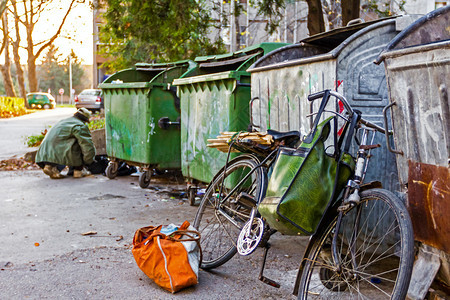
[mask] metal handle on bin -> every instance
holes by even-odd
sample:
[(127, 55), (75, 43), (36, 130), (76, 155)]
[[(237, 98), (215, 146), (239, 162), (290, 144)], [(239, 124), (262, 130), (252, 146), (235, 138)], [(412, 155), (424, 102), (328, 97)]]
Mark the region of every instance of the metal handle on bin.
[(388, 130), (388, 129), (387, 110), (393, 106), (397, 104), (396, 103), (395, 101), (384, 107), (383, 112), (384, 121), (384, 125), (386, 132), (385, 134), (386, 142), (387, 149), (391, 152), (395, 154), (404, 155), (403, 151), (400, 150), (396, 150), (392, 148), (390, 143), (389, 136), (392, 132)]
[(181, 122), (180, 123), (180, 118), (177, 119), (177, 121), (169, 121), (171, 120), (167, 117), (163, 117), (158, 120), (158, 125), (161, 129), (165, 130), (169, 129), (170, 126), (180, 126)]
[(257, 97), (252, 98), (249, 103), (250, 122), (251, 129), (253, 130), (255, 128), (261, 128), (261, 126), (258, 126), (253, 123), (253, 104), (254, 100), (260, 100), (259, 97), (255, 96)]

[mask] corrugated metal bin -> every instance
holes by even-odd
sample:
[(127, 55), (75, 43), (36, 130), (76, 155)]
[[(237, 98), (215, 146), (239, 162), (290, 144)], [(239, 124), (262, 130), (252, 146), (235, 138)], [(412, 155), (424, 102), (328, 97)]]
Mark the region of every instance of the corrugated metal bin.
[[(261, 131), (272, 129), (283, 131), (298, 130), (305, 134), (310, 130), (312, 119), (306, 116), (313, 111), (317, 111), (317, 107), (312, 108), (310, 102), (306, 100), (308, 95), (326, 89), (334, 89), (343, 94), (354, 108), (362, 111), (363, 117), (376, 124), (383, 125), (382, 110), (388, 103), (387, 87), (383, 67), (373, 63), (376, 58), (393, 37), (400, 31), (396, 28), (397, 18), (392, 18), (348, 26), (310, 37), (297, 44), (288, 46), (275, 50), (259, 60), (250, 68), (252, 85), (252, 120), (253, 126)], [(369, 168), (366, 181), (375, 180), (381, 180), (384, 187), (390, 190), (398, 190), (397, 171), (395, 165), (395, 156), (384, 147), (375, 151), (377, 168)], [(374, 142), (384, 145), (384, 137), (379, 135)], [(318, 100), (314, 105), (319, 105)]]
[(106, 136), (106, 150), (111, 162), (106, 171), (108, 177), (113, 178), (117, 175), (118, 165), (122, 161), (135, 166), (141, 167), (142, 172), (139, 178), (139, 184), (143, 189), (149, 186), (152, 168), (161, 169), (177, 169), (181, 168), (180, 159), (180, 113), (179, 100), (176, 94), (176, 89), (171, 86), (173, 79), (189, 74), (196, 69), (196, 64), (191, 61), (180, 61), (171, 63), (139, 63), (133, 68), (120, 71), (111, 76), (99, 86), (103, 91), (105, 106)]
[[(407, 193), (409, 209), (414, 229), (415, 239), (447, 253), (441, 261), (446, 266), (440, 269), (446, 285), (450, 285), (450, 216), (450, 171), (449, 167), (450, 143), (450, 106), (448, 96), (448, 90), (450, 83), (450, 5), (432, 12), (418, 20), (399, 34), (379, 57), (378, 62), (384, 61), (388, 82), (396, 151), (403, 153), (397, 156), (397, 167), (402, 190)], [(423, 269), (416, 272), (423, 273)], [(419, 282), (424, 279), (419, 277)]]
[(213, 177), (224, 165), (226, 161), (226, 154), (207, 147), (207, 139), (215, 138), (222, 132), (248, 130), (249, 116), (248, 110), (250, 97), (250, 74), (246, 71), (248, 67), (265, 54), (287, 44), (275, 43), (262, 43), (233, 53), (195, 58), (199, 67), (195, 76), (173, 80), (178, 89), (178, 93), (181, 101), (181, 134), (182, 172), (189, 182), (209, 182)]

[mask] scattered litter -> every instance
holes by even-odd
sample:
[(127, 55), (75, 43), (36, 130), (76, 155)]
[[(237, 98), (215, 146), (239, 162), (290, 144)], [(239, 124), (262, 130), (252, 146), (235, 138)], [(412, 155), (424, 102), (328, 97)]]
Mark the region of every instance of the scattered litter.
[[(184, 189), (164, 188), (164, 189), (158, 187), (154, 188), (156, 190), (156, 194), (167, 194), (168, 197), (169, 195), (169, 199), (181, 199), (186, 198), (187, 194), (185, 190), (186, 189)], [(169, 201), (166, 199), (164, 199), (160, 201)]]
[(376, 277), (371, 277), (370, 280), (371, 283), (377, 284), (381, 284), (381, 279), (380, 279)]
[(162, 189), (158, 186), (149, 186), (148, 188), (152, 190), (159, 191)]
[(90, 235), (94, 235), (98, 233), (95, 231), (87, 231), (89, 232), (81, 233), (81, 235), (85, 236)]
[(40, 247), (40, 244), (36, 242), (35, 244), (34, 242), (34, 246), (38, 247), (39, 245)]
[(116, 236), (114, 236), (109, 233), (108, 234), (110, 235), (93, 235), (89, 237), (105, 237), (116, 238), (116, 241), (119, 241), (123, 239), (123, 236), (122, 235)]

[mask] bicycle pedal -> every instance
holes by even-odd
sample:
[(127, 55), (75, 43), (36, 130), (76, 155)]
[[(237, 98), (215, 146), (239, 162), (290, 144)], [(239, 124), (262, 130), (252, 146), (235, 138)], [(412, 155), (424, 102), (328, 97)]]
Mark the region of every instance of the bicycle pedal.
[(280, 284), (275, 281), (263, 276), (262, 276), (258, 279), (260, 280), (264, 283), (276, 288), (280, 288)]

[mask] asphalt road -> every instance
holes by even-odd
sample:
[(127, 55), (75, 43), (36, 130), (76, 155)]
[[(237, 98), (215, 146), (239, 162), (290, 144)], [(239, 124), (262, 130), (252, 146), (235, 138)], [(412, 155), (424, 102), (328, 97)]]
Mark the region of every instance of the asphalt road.
[(16, 155), (20, 156), (30, 150), (25, 143), (26, 137), (39, 134), (43, 130), (56, 123), (60, 120), (72, 115), (76, 112), (76, 108), (69, 108), (65, 107), (59, 108), (58, 107), (54, 109), (41, 110), (34, 113), (14, 118), (0, 119), (0, 160), (6, 159)]
[[(135, 176), (120, 177), (111, 180), (99, 174), (79, 179), (69, 177), (59, 180), (51, 180), (39, 170), (27, 171), (0, 171), (0, 279), (0, 299), (180, 299), (296, 299), (292, 294), (295, 277), (307, 238), (287, 237), (276, 234), (271, 239), (272, 245), (264, 275), (281, 283), (281, 288), (277, 289), (260, 282), (258, 278), (262, 254), (262, 249), (247, 257), (236, 256), (226, 264), (210, 272), (200, 271), (198, 285), (181, 291), (173, 295), (159, 288), (137, 267), (131, 252), (132, 239), (135, 231), (142, 226), (176, 223), (181, 224), (184, 220), (193, 221), (197, 207), (190, 206), (187, 200), (173, 195), (170, 191), (183, 191), (185, 184), (181, 177), (153, 177), (149, 189), (141, 189)], [(39, 131), (42, 124), (48, 124), (73, 113), (74, 110), (58, 109), (15, 119), (0, 120), (0, 134), (11, 145), (18, 145), (21, 133)], [(0, 157), (15, 155), (27, 148), (11, 148), (2, 143), (0, 147)], [(95, 235), (81, 235), (89, 231), (96, 231)], [(38, 116), (46, 115), (44, 122)]]

